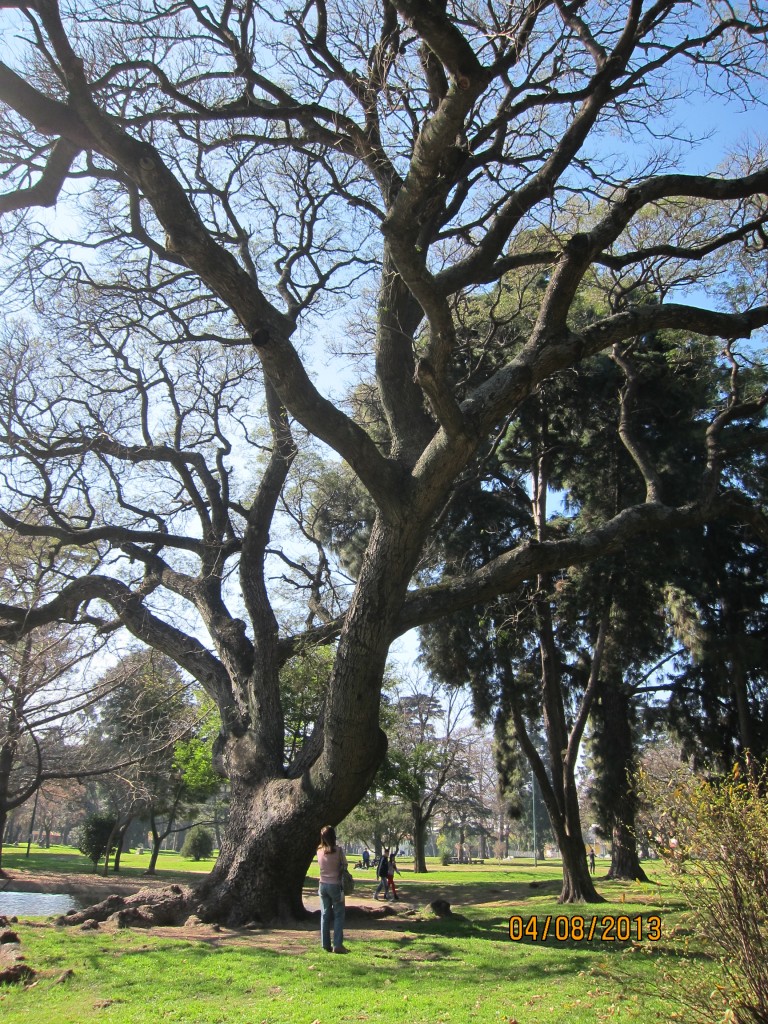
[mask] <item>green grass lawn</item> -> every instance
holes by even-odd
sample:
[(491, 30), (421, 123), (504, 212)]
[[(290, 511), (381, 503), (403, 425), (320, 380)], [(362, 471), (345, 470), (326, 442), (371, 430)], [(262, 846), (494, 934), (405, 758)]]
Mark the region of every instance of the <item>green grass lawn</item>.
[[(64, 929), (36, 919), (18, 925), (27, 962), (41, 973), (34, 988), (0, 987), (0, 1019), (6, 1024), (29, 1021), (63, 1024), (95, 1020), (128, 1024), (173, 1021), (188, 1024), (337, 1024), (360, 1021), (460, 1024), (470, 1021), (528, 1024), (690, 1020), (682, 1001), (680, 983), (663, 981), (670, 968), (712, 988), (717, 978), (717, 964), (689, 945), (686, 918), (670, 878), (653, 865), (659, 884), (600, 883), (599, 889), (609, 902), (598, 906), (558, 907), (559, 864), (550, 862), (537, 868), (516, 862), (512, 865), (438, 868), (418, 877), (405, 869), (397, 882), (403, 896), (401, 916), (374, 923), (351, 916), (345, 933), (349, 956), (327, 955), (320, 948), (315, 924), (285, 930), (206, 933), (200, 938), (153, 932)], [(658, 941), (610, 942), (594, 938), (557, 942), (552, 936), (509, 941), (509, 916), (560, 919), (561, 933), (569, 924), (565, 917), (647, 919), (650, 914), (661, 918), (662, 936)], [(39, 852), (40, 870), (76, 870), (68, 854)], [(450, 900), (457, 917), (436, 920), (425, 908), (437, 896)], [(373, 873), (356, 872), (357, 886), (348, 906), (374, 889)], [(190, 864), (169, 856), (162, 859), (162, 871), (176, 864), (185, 872)], [(306, 898), (312, 900), (317, 884), (308, 878)]]
[[(32, 845), (29, 857), (26, 856), (26, 847), (4, 847), (3, 852), (2, 866), (10, 872), (16, 870), (37, 872), (78, 873), (94, 873), (93, 863), (77, 850), (68, 846), (52, 846), (47, 850)], [(195, 861), (170, 851), (161, 851), (156, 866), (156, 874), (207, 873), (214, 864), (214, 859)], [(121, 857), (120, 875), (128, 878), (144, 876), (149, 863), (149, 853), (124, 852)], [(98, 872), (102, 871), (103, 865), (99, 864)]]

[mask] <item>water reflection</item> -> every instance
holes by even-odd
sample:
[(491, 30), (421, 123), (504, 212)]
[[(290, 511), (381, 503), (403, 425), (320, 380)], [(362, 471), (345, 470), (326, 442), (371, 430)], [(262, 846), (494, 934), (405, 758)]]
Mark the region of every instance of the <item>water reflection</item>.
[(43, 916), (63, 914), (72, 909), (81, 909), (85, 904), (76, 897), (68, 894), (58, 894), (26, 892), (15, 892), (1, 891), (0, 896), (0, 915), (9, 917), (14, 916)]

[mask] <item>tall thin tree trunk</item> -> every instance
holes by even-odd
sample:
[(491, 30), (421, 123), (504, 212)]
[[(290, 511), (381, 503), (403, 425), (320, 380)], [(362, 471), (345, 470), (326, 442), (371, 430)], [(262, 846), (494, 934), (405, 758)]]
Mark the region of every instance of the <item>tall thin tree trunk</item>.
[(4, 876), (4, 872), (2, 866), (3, 851), (4, 845), (6, 826), (9, 817), (8, 813), (0, 803), (0, 877)]
[(150, 875), (154, 875), (162, 841), (164, 837), (160, 836), (157, 828), (154, 810), (150, 810), (150, 828), (152, 835), (152, 849), (147, 870), (145, 874)]
[(414, 873), (426, 873), (428, 869), (426, 865), (426, 824), (422, 819), (420, 804), (412, 804), (413, 825)]
[(128, 827), (132, 819), (129, 820), (120, 830), (117, 837), (117, 842), (115, 851), (115, 855), (113, 863), (113, 873), (119, 873), (121, 857), (123, 850), (123, 846)]

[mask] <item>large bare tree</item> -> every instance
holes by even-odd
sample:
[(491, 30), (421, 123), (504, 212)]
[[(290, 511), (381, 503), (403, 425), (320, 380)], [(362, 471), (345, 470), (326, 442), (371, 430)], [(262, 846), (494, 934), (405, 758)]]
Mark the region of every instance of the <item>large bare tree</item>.
[[(362, 796), (386, 748), (379, 726), (380, 685), (391, 641), (411, 627), (494, 596), (521, 581), (614, 550), (644, 534), (727, 514), (765, 529), (747, 497), (730, 492), (724, 472), (733, 433), (761, 412), (763, 397), (734, 393), (710, 417), (693, 455), (701, 466), (700, 484), (683, 504), (666, 504), (662, 477), (643, 455), (642, 439), (630, 439), (637, 470), (647, 481), (647, 499), (591, 531), (522, 544), (443, 582), (436, 567), (418, 572), (435, 523), (524, 398), (543, 380), (612, 345), (666, 328), (746, 339), (768, 322), (764, 281), (766, 163), (758, 149), (711, 173), (679, 174), (673, 156), (686, 142), (677, 105), (694, 86), (703, 101), (733, 93), (757, 104), (763, 93), (768, 12), (763, 2), (306, 0), (306, 3), (0, 0), (4, 37), (12, 42), (0, 67), (8, 383), (3, 400), (3, 523), (22, 534), (80, 546), (90, 553), (59, 594), (40, 608), (8, 600), (1, 609), (5, 637), (57, 620), (119, 626), (173, 658), (206, 688), (221, 712), (220, 765), (232, 783), (232, 814), (218, 864), (197, 897), (198, 910), (232, 920), (302, 913), (301, 888), (319, 826), (340, 821)], [(376, 513), (354, 583), (336, 588), (326, 551), (309, 562), (300, 543), (269, 541), (285, 513), (312, 550), (308, 516), (295, 514), (305, 464), (298, 455), (313, 438), (350, 466)], [(294, 758), (287, 762), (278, 673), (285, 660), (308, 645), (335, 642), (323, 713)], [(491, 359), (468, 358), (458, 325), (467, 296), (492, 290), (512, 270), (529, 275), (515, 339)], [(340, 308), (362, 331), (338, 343), (356, 352), (380, 415), (368, 418), (344, 410), (309, 375), (325, 359), (322, 340), (343, 332)], [(669, 287), (696, 279), (716, 283), (741, 264), (738, 307), (715, 309), (670, 300)], [(617, 299), (610, 314), (587, 321), (570, 316), (577, 291), (594, 266), (612, 275)], [(280, 586), (306, 594), (309, 611), (301, 630), (282, 612)]]
[[(83, 744), (87, 729), (86, 717), (113, 688), (99, 677), (92, 664), (104, 650), (104, 637), (95, 640), (79, 627), (54, 621), (25, 632), (15, 640), (0, 640), (0, 877), (4, 874), (2, 866), (3, 842), (10, 816), (40, 791), (45, 782), (94, 776), (111, 769), (97, 751)], [(40, 542), (21, 539), (9, 530), (0, 530), (0, 601), (14, 600), (32, 609), (42, 606), (55, 594), (60, 578)], [(66, 561), (65, 553), (58, 551), (60, 565)], [(112, 759), (116, 762), (126, 759), (121, 756)]]

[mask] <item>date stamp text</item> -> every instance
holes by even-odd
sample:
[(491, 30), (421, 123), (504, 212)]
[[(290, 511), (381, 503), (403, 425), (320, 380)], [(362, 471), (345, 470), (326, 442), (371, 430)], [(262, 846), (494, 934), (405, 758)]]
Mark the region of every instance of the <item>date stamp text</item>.
[(656, 915), (643, 916), (639, 915), (609, 915), (586, 917), (579, 915), (550, 915), (525, 918), (514, 914), (509, 920), (509, 938), (516, 942), (545, 942), (549, 940), (574, 943), (589, 942), (626, 942), (659, 941), (662, 937), (662, 919)]

